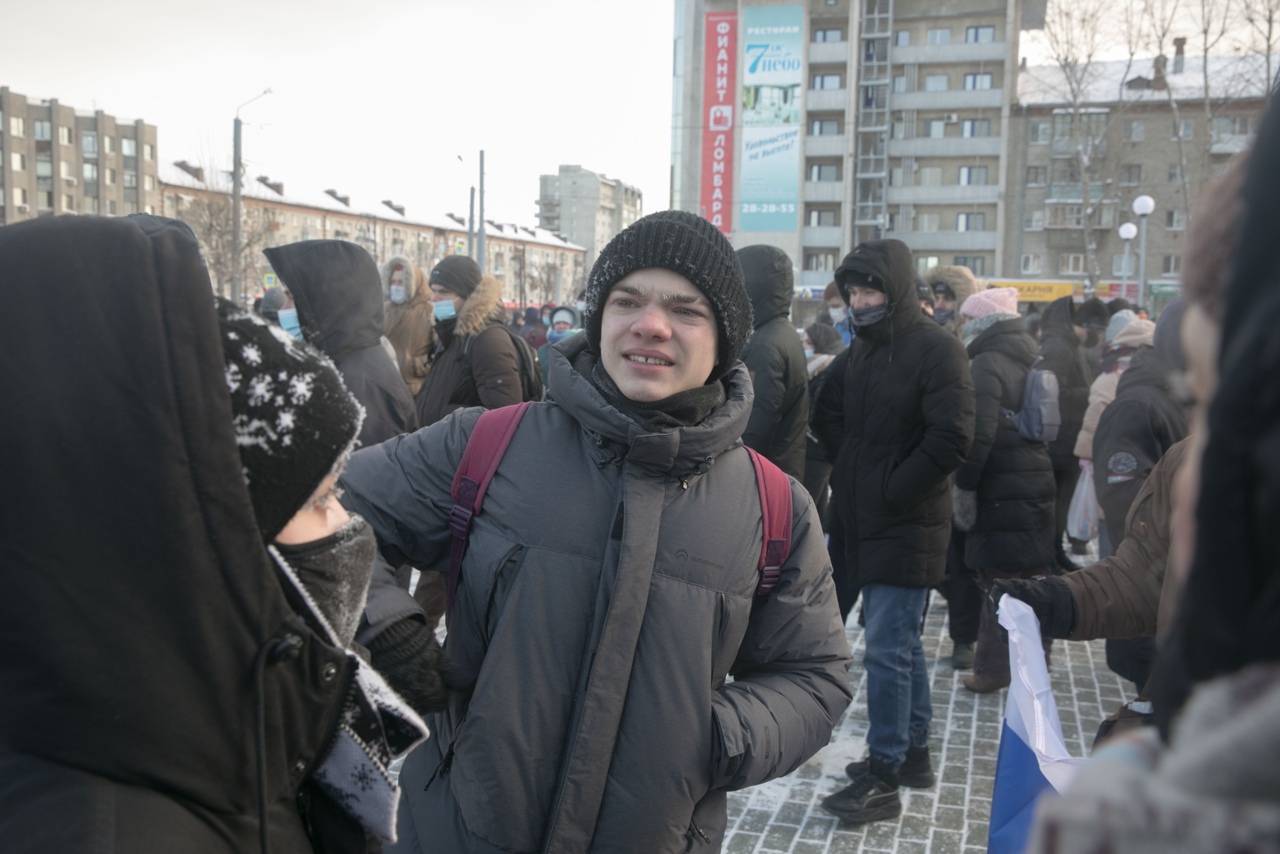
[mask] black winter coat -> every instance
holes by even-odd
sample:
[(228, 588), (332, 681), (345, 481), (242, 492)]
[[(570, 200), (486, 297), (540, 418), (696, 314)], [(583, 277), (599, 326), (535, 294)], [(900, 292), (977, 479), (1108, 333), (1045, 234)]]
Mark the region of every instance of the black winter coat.
[(789, 320), (793, 289), (791, 263), (785, 253), (772, 247), (748, 247), (767, 250), (774, 254), (773, 263), (753, 264), (746, 276), (746, 285), (753, 304), (755, 330), (740, 356), (751, 374), (755, 398), (749, 422), (742, 436), (744, 444), (762, 454), (785, 472), (798, 480), (804, 480), (805, 442), (809, 416), (808, 379), (802, 340)]
[(978, 510), (975, 524), (966, 537), (966, 565), (976, 569), (1028, 570), (1053, 564), (1054, 559), (1053, 536), (1056, 486), (1052, 466), (1045, 442), (1030, 442), (1021, 437), (1009, 414), (1021, 410), (1028, 370), (1038, 355), (1035, 340), (1026, 332), (1024, 320), (1017, 318), (995, 323), (968, 346), (975, 397), (974, 443), (963, 465), (956, 472), (956, 487), (977, 493)]
[(832, 477), (833, 505), (846, 535), (846, 558), (860, 584), (879, 583), (908, 587), (933, 587), (943, 580), (950, 533), (951, 507), (949, 475), (963, 462), (972, 442), (974, 402), (966, 352), (958, 339), (922, 313), (916, 294), (910, 250), (897, 239), (862, 243), (837, 270), (873, 275), (885, 284), (894, 312), (884, 322), (860, 329), (852, 345), (833, 362), (814, 411), (812, 429), (835, 463)]
[(348, 388), (367, 412), (358, 438), (363, 446), (379, 443), (394, 436), (416, 430), (418, 425), (412, 399), (397, 364), (382, 347), (383, 302), (380, 278), (372, 257), (363, 248), (348, 242), (332, 240), (311, 240), (263, 250), (265, 255), (295, 300), (304, 337), (333, 360)]
[(1150, 472), (1170, 447), (1188, 434), (1187, 407), (1178, 399), (1172, 387), (1173, 368), (1153, 347), (1141, 346), (1133, 356), (1130, 366), (1120, 378), (1115, 399), (1102, 414), (1094, 437), (1095, 489), (1112, 541), (1118, 546), (1125, 536), (1124, 524), (1130, 507)]
[(1072, 469), (1078, 464), (1074, 452), (1075, 442), (1083, 423), (1088, 404), (1089, 389), (1093, 378), (1086, 354), (1073, 328), (1073, 303), (1071, 297), (1064, 297), (1050, 304), (1043, 314), (1041, 354), (1044, 359), (1043, 367), (1054, 372), (1059, 381), (1061, 424), (1057, 438), (1048, 445), (1054, 469)]

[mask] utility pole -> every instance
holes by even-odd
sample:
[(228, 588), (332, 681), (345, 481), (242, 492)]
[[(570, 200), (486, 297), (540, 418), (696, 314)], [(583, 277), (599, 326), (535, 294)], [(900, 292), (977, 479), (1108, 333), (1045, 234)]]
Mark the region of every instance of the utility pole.
[(482, 149), (479, 154), (479, 166), (480, 170), (479, 181), (479, 205), (478, 242), (478, 256), (477, 262), (482, 275), (485, 271), (486, 263), (484, 201), (484, 153)]
[(470, 189), (470, 202), (468, 222), (467, 256), (473, 260), (475, 259), (474, 247), (475, 229), (475, 213), (476, 189), (473, 185)]
[(261, 93), (237, 107), (234, 120), (233, 145), (232, 232), (232, 280), (230, 284), (231, 301), (242, 308), (242, 260), (241, 231), (242, 209), (242, 124), (239, 114), (240, 109), (271, 93), (272, 89), (268, 88)]

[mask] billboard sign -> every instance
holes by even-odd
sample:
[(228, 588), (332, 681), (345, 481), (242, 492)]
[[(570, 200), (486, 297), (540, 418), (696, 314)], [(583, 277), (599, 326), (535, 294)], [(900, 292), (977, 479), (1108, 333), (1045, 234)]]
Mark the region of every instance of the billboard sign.
[(799, 222), (799, 179), (801, 160), (801, 103), (804, 65), (804, 7), (799, 5), (750, 6), (743, 9), (742, 155), (739, 190), (739, 231), (795, 231)]
[(700, 213), (727, 236), (731, 233), (732, 219), (734, 136), (734, 108), (737, 65), (737, 13), (707, 13), (705, 23), (702, 154)]

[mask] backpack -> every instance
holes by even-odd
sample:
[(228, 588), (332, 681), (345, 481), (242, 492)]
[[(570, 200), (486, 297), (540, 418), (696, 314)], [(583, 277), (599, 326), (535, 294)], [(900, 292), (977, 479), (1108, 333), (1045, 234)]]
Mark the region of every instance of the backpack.
[[(451, 615), (473, 518), (481, 513), (485, 493), (530, 402), (519, 404), (486, 411), (479, 418), (469, 438), (457, 471), (452, 482), (451, 494), (454, 504), (449, 519), (449, 529), (453, 538), (446, 590), (446, 618)], [(752, 461), (761, 504), (764, 535), (758, 569), (759, 577), (752, 609), (764, 601), (780, 581), (781, 566), (789, 555), (791, 546), (792, 493), (788, 476), (775, 465), (750, 448), (745, 448)]]
[[(516, 351), (521, 387), (522, 401), (529, 402), (541, 401), (546, 394), (540, 365), (536, 354), (527, 341), (503, 325), (501, 327), (510, 338)], [(467, 372), (471, 376), (471, 346), (476, 336), (470, 336), (464, 341), (463, 356), (466, 362)]]
[(1061, 422), (1058, 378), (1051, 370), (1036, 367), (1044, 360), (1039, 356), (1031, 365), (1025, 380), (1022, 408), (1016, 413), (1005, 409), (1023, 439), (1030, 441), (1052, 442), (1057, 438)]

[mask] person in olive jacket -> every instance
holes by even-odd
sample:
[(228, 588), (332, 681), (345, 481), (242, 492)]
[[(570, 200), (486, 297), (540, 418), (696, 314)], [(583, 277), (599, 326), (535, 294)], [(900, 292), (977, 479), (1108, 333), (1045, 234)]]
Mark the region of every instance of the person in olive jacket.
[(808, 382), (803, 342), (790, 320), (794, 276), (791, 260), (782, 249), (765, 245), (752, 245), (736, 251), (743, 270), (747, 292), (753, 304), (755, 329), (741, 355), (754, 385), (755, 397), (750, 419), (742, 437), (745, 444), (764, 455), (789, 475), (803, 482), (805, 465), (805, 440), (809, 417)]
[(932, 710), (920, 635), (922, 614), (929, 590), (943, 580), (951, 528), (950, 474), (964, 461), (973, 437), (974, 401), (967, 356), (962, 343), (921, 311), (910, 249), (899, 240), (877, 240), (858, 245), (836, 270), (836, 283), (850, 306), (857, 334), (852, 345), (833, 364), (814, 411), (812, 428), (835, 462), (832, 478), (833, 505), (844, 533), (847, 564), (861, 590), (866, 630), (869, 761), (850, 765), (851, 786), (824, 801), (825, 808), (847, 821), (862, 822), (890, 818), (900, 813), (899, 772), (907, 783), (932, 784), (927, 744)]

